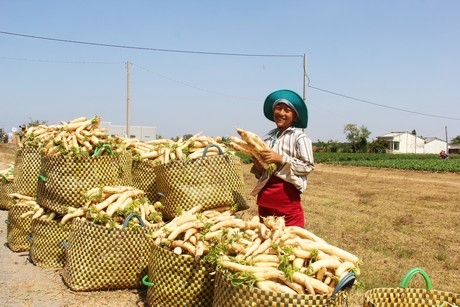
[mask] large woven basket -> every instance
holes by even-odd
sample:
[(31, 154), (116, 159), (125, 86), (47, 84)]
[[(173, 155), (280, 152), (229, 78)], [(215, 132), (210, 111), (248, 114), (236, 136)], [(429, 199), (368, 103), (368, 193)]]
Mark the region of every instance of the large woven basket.
[(39, 147), (28, 146), (24, 146), (24, 147), (17, 149), (13, 172), (14, 180), (15, 192), (24, 195), (35, 197), (37, 192), (38, 176), (40, 171), (41, 161), (41, 155)]
[(21, 215), (32, 210), (32, 206), (19, 203), (17, 204), (12, 204), (8, 212), (8, 217), (5, 223), (7, 223), (7, 242), (8, 246), (12, 251), (16, 252), (29, 251), (31, 242), (30, 240), (32, 215), (22, 218)]
[(157, 194), (156, 184), (155, 167), (154, 162), (150, 160), (139, 161), (135, 160), (137, 161), (133, 161), (132, 170), (132, 186), (143, 191), (144, 191), (147, 197), (151, 203), (155, 203), (158, 199)]
[[(75, 291), (109, 290), (137, 288), (142, 287), (142, 277), (146, 274), (150, 250), (153, 243), (148, 237), (158, 227), (141, 227), (134, 230), (129, 228), (117, 229), (111, 229), (77, 217), (72, 222), (68, 242), (65, 264), (62, 273), (63, 280), (68, 287)], [(125, 219), (125, 224), (130, 218)]]
[(31, 261), (36, 265), (42, 267), (53, 267), (57, 268), (63, 266), (65, 262), (66, 252), (66, 246), (70, 229), (70, 224), (62, 224), (55, 220), (48, 221), (39, 218), (32, 220), (31, 229), (31, 238), (30, 253)]
[(262, 290), (256, 287), (252, 287), (245, 285), (241, 285), (235, 286), (218, 270), (216, 274), (213, 307), (270, 307), (275, 306), (280, 307), (303, 306), (327, 307), (338, 306), (347, 306), (347, 296), (343, 291), (339, 291), (336, 295), (316, 294), (318, 295), (296, 294), (292, 294)]
[(144, 284), (148, 285), (147, 294), (147, 302), (148, 306), (168, 307), (191, 306), (201, 306), (205, 307), (212, 306), (214, 287), (214, 275), (210, 274), (214, 271), (214, 267), (208, 264), (197, 263), (192, 256), (186, 255), (178, 255), (154, 244), (149, 259), (148, 270), (148, 274), (144, 280)]
[(163, 206), (161, 210), (165, 220), (171, 220), (178, 215), (181, 210), (188, 210), (198, 205), (202, 205), (204, 210), (225, 207), (237, 206), (237, 210), (243, 210), (248, 208), (246, 201), (246, 195), (240, 159), (236, 156), (223, 153), (221, 149), (217, 145), (211, 144), (218, 147), (220, 151), (219, 155), (206, 157), (206, 150), (201, 158), (185, 162), (177, 160), (167, 164), (159, 164), (155, 168), (157, 192), (164, 194), (164, 198), (160, 199)]
[(68, 206), (79, 208), (83, 206), (85, 202), (84, 195), (90, 188), (115, 185), (131, 185), (132, 181), (131, 173), (132, 163), (132, 158), (130, 152), (125, 152), (118, 155), (112, 156), (84, 157), (48, 156), (44, 156), (42, 160), (39, 179), (38, 182), (37, 203), (46, 208), (62, 215), (66, 214)]
[(5, 210), (9, 210), (9, 209), (11, 205), (11, 199), (8, 195), (14, 192), (14, 182), (11, 180), (7, 180), (2, 178), (0, 181), (0, 209)]
[[(398, 288), (377, 288), (366, 291), (365, 293), (363, 307), (382, 307), (417, 306), (460, 306), (460, 293), (455, 293), (437, 290), (433, 290), (428, 274), (422, 269), (418, 268), (413, 268), (407, 272)], [(425, 280), (426, 284), (426, 288), (409, 288), (407, 287), (411, 279), (415, 274), (421, 274)]]

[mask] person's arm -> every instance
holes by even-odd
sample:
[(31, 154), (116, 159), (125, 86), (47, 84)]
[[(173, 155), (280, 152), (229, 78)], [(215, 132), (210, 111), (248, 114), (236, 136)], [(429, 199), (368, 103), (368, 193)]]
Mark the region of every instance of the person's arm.
[[(302, 136), (297, 140), (296, 145), (296, 155), (294, 156), (283, 155), (283, 160), (282, 165), (289, 165), (289, 171), (293, 173), (294, 175), (299, 176), (307, 175), (314, 170), (314, 166), (315, 168), (313, 153), (311, 140), (306, 137), (307, 136)], [(288, 171), (287, 169), (283, 169), (283, 171)]]

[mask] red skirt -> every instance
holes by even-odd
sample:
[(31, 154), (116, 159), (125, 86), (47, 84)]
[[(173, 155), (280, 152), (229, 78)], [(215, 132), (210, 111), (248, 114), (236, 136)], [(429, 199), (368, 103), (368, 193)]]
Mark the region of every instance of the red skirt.
[(258, 193), (257, 200), (259, 215), (260, 218), (268, 216), (283, 216), (287, 226), (298, 226), (304, 228), (305, 223), (304, 214), (301, 202), (300, 192), (294, 185), (283, 180), (275, 176), (272, 176), (261, 191)]

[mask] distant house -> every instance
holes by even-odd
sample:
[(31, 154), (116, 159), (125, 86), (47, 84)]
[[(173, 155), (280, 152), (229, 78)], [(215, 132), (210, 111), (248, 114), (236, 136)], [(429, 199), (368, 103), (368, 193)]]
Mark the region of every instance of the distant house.
[(443, 150), (447, 150), (447, 143), (444, 141), (435, 137), (429, 137), (425, 138), (425, 153), (431, 153), (438, 154)]
[(460, 145), (449, 145), (448, 148), (448, 154), (460, 154)]
[(378, 140), (383, 142), (386, 144), (387, 152), (396, 154), (401, 153), (431, 154), (438, 154), (442, 150), (446, 150), (447, 146), (446, 142), (435, 137), (431, 137), (423, 138), (416, 135), (412, 133), (406, 132), (392, 132), (385, 135), (376, 137)]
[[(137, 139), (141, 141), (146, 142), (156, 139), (156, 127), (142, 126), (130, 126), (130, 133), (129, 138)], [(109, 122), (100, 122), (100, 128), (106, 129), (109, 135), (113, 136), (117, 135), (123, 137), (128, 137), (126, 132), (128, 127), (119, 125), (113, 125)]]

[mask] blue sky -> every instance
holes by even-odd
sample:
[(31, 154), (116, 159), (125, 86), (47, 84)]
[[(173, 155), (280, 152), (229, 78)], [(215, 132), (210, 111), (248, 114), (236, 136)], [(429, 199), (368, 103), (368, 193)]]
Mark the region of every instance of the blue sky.
[(288, 88), (303, 94), (304, 54), (307, 59), (308, 84), (306, 90), (306, 99), (309, 112), (309, 125), (306, 132), (313, 141), (345, 141), (343, 129), (347, 123), (367, 127), (371, 132), (371, 139), (390, 132), (415, 130), (420, 136), (444, 139), (460, 135), (460, 17), (460, 0), (433, 1), (396, 0), (380, 1), (189, 1), (4, 1), (0, 2), (0, 72), (1, 106), (0, 127), (8, 131), (31, 120), (46, 120), (50, 125), (82, 116), (91, 117), (98, 114), (105, 121), (118, 125), (126, 125), (127, 88), (127, 62), (132, 63), (129, 76), (130, 100), (130, 123), (134, 126), (155, 126), (158, 134), (167, 138), (200, 132), (209, 136), (236, 136), (235, 126), (263, 135), (275, 125), (263, 116), (262, 107), (265, 97), (274, 90)]

